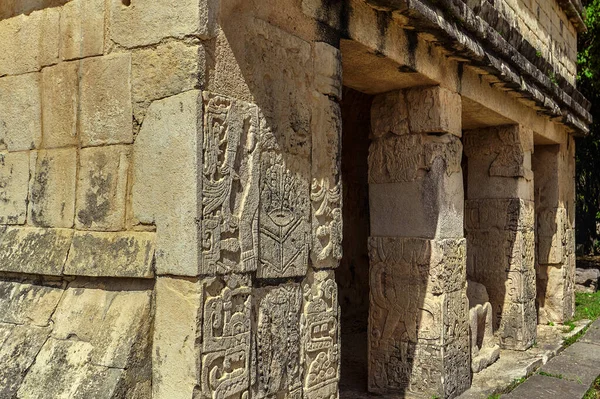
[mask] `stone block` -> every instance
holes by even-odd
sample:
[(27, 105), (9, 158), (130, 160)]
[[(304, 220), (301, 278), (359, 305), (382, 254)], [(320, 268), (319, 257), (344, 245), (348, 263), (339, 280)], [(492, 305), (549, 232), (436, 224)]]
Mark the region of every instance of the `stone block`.
[(292, 398), (301, 397), (303, 384), (300, 363), (300, 315), (302, 303), (302, 294), (300, 284), (287, 284), (278, 286), (256, 289), (255, 293), (257, 321), (256, 332), (256, 355), (257, 383), (253, 388), (255, 397), (288, 397)]
[[(200, 399), (212, 399), (222, 392), (230, 397), (250, 397), (251, 380), (255, 384), (257, 366), (253, 358), (258, 349), (252, 335), (252, 292), (250, 276), (230, 275), (204, 280), (204, 299), (202, 323), (202, 351), (200, 379), (201, 387)], [(275, 352), (286, 348), (282, 345), (277, 345), (282, 341), (274, 341), (273, 350), (263, 347), (260, 353), (267, 353), (267, 357), (260, 367), (264, 371), (269, 365), (269, 361), (273, 355), (278, 359), (282, 357)], [(273, 369), (273, 389), (277, 390), (282, 381), (277, 377), (286, 370)], [(263, 342), (271, 337), (271, 333), (283, 337), (286, 331), (262, 330)], [(299, 336), (292, 337), (290, 345), (299, 345)], [(291, 360), (289, 364), (295, 366), (300, 365), (297, 357), (295, 364)], [(267, 378), (271, 375), (271, 371), (267, 369)], [(265, 380), (257, 386), (264, 387)], [(222, 378), (212, 378), (218, 374)], [(287, 304), (277, 304), (283, 306)]]
[(60, 52), (63, 60), (67, 60), (102, 55), (104, 50), (105, 18), (105, 0), (74, 0), (66, 3), (63, 7), (60, 22), (61, 48)]
[(45, 327), (49, 326), (50, 318), (55, 310), (64, 291), (60, 284), (52, 285), (43, 285), (4, 281), (0, 283), (0, 323), (23, 324)]
[(506, 304), (503, 310), (501, 319), (497, 334), (501, 348), (513, 350), (526, 350), (534, 344), (536, 336), (537, 318), (537, 314), (534, 301), (524, 303), (516, 303)]
[(159, 399), (187, 399), (192, 398), (197, 382), (197, 375), (200, 367), (201, 349), (197, 344), (197, 339), (201, 336), (203, 293), (201, 284), (196, 281), (166, 277), (160, 277), (156, 280), (155, 291), (155, 314), (153, 344), (153, 380), (161, 382), (153, 385), (153, 397)]
[(202, 118), (202, 99), (200, 91), (190, 91), (171, 97), (156, 101), (151, 105), (134, 145), (133, 158), (132, 208), (134, 217), (139, 223), (147, 225), (155, 224), (157, 229), (156, 244), (156, 274), (168, 274), (190, 276), (198, 275), (200, 268), (200, 239), (198, 224), (202, 219), (200, 194), (201, 190)]
[(161, 44), (152, 48), (135, 49), (132, 53), (132, 88), (133, 110), (135, 119), (141, 123), (151, 102), (158, 99), (164, 98), (203, 86), (204, 81), (205, 65), (206, 60), (204, 47), (199, 45), (190, 45), (177, 41)]
[(38, 148), (42, 137), (42, 129), (40, 75), (36, 73), (0, 78), (0, 147), (4, 147), (10, 151), (20, 151)]
[(46, 328), (0, 323), (0, 359), (3, 359), (0, 371), (0, 396), (7, 398), (17, 398), (17, 392), (28, 370), (34, 362), (42, 346), (46, 341), (51, 330), (50, 328)]
[(24, 224), (26, 219), (27, 211), (27, 204), (29, 177), (29, 152), (7, 153), (0, 152), (0, 224), (11, 225)]
[(37, 226), (50, 227), (71, 228), (73, 224), (75, 205), (75, 197), (77, 165), (77, 152), (75, 148), (42, 150), (38, 153), (30, 189), (29, 208), (29, 221)]
[(334, 272), (325, 270), (315, 271), (309, 268), (309, 272), (302, 284), (303, 290), (303, 299), (301, 321), (301, 357), (304, 369), (303, 390), (304, 397), (308, 399), (316, 399), (337, 397), (340, 374), (340, 356), (341, 350), (340, 335), (340, 308), (338, 302), (338, 290), (335, 280)]
[(123, 281), (121, 282), (112, 282), (110, 289), (89, 283), (72, 283), (67, 289), (53, 317), (54, 327), (51, 336), (56, 339), (68, 342), (84, 342), (88, 345), (86, 357), (89, 364), (100, 365), (116, 369), (128, 368), (130, 358), (135, 355), (134, 350), (136, 343), (148, 334), (151, 321), (150, 313), (152, 292), (150, 284), (143, 284), (133, 281)]
[(503, 199), (489, 199), (469, 200), (465, 201), (465, 225), (467, 230), (491, 230), (493, 229), (507, 231), (532, 231), (535, 227), (535, 218), (534, 205), (533, 201), (524, 200), (519, 198), (507, 198)]
[(182, 39), (187, 36), (195, 36), (206, 39), (212, 36), (216, 26), (216, 14), (218, 6), (214, 0), (170, 0), (158, 2), (151, 0), (138, 0), (133, 4), (125, 3), (120, 0), (110, 0), (110, 15), (111, 39), (119, 45), (129, 48), (155, 44), (166, 38), (175, 38)]
[(568, 266), (541, 265), (537, 265), (537, 277), (536, 281), (537, 291), (538, 314), (539, 324), (548, 324), (548, 322), (562, 324), (570, 318), (570, 310), (571, 306), (568, 289)]
[(52, 229), (21, 227), (9, 227), (0, 237), (0, 267), (2, 271), (32, 274), (53, 275), (61, 275), (71, 243), (73, 231), (66, 229)]
[(130, 161), (131, 146), (125, 145), (85, 148), (80, 151), (75, 224), (76, 228), (83, 230), (118, 231), (125, 227), (125, 216), (127, 184)]
[(342, 67), (341, 54), (340, 50), (324, 42), (314, 42), (314, 49), (315, 88), (322, 94), (341, 100), (342, 92)]
[(408, 106), (409, 122), (409, 126), (411, 133), (449, 133), (458, 137), (462, 137), (462, 108), (460, 95), (443, 88), (436, 86), (437, 87), (408, 89), (406, 92), (406, 99)]
[(567, 214), (566, 209), (562, 208), (549, 209), (539, 210), (537, 214), (537, 233), (538, 245), (537, 252), (539, 264), (550, 265), (564, 264), (567, 253), (565, 246), (566, 242), (566, 234)]
[(66, 275), (109, 277), (126, 277), (149, 278), (153, 277), (154, 273), (152, 266), (154, 255), (154, 244), (155, 234), (147, 232), (80, 232), (75, 232), (64, 271)]
[[(204, 93), (204, 137), (202, 191), (202, 234), (203, 240), (201, 273), (206, 274), (255, 271), (257, 267), (258, 249), (258, 237), (256, 237), (256, 227), (258, 223), (260, 165), (259, 160), (259, 118), (257, 106), (221, 96)], [(226, 151), (222, 150), (221, 143), (228, 143)]]
[(77, 145), (77, 123), (79, 88), (79, 72), (78, 63), (59, 63), (58, 65), (46, 68), (42, 72), (42, 122), (43, 127), (42, 144), (42, 148), (51, 148), (71, 146)]
[(32, 398), (47, 399), (72, 396), (74, 391), (82, 397), (109, 399), (113, 397), (124, 371), (119, 368), (108, 367), (94, 363), (91, 358), (92, 344), (77, 339), (59, 340), (50, 337), (43, 346), (35, 358), (35, 362), (28, 371), (15, 397), (24, 398)]
[(376, 138), (383, 137), (390, 133), (397, 135), (402, 135), (410, 133), (409, 126), (408, 106), (406, 98), (405, 91), (399, 90), (377, 95), (374, 99), (371, 108), (371, 134)]
[(60, 35), (59, 31), (60, 9), (56, 8), (49, 8), (33, 12), (29, 15), (20, 15), (0, 21), (0, 75), (16, 75), (40, 70), (42, 66), (58, 63)]
[(83, 147), (111, 144), (131, 143), (133, 139), (132, 104), (131, 95), (131, 54), (118, 53), (110, 55), (85, 59), (81, 63), (80, 100), (80, 115), (81, 143)]

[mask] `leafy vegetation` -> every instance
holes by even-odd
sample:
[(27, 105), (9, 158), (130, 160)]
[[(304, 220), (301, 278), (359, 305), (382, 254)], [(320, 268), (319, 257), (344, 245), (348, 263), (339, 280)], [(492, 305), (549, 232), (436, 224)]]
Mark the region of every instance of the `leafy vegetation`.
[(598, 377), (590, 388), (586, 393), (583, 398), (584, 399), (600, 399), (600, 377)]
[(578, 88), (592, 104), (591, 110), (594, 120), (588, 136), (578, 139), (576, 145), (576, 162), (577, 174), (576, 178), (577, 198), (576, 204), (577, 208), (577, 243), (586, 254), (600, 253), (600, 242), (597, 232), (596, 226), (600, 219), (600, 180), (598, 172), (600, 168), (600, 32), (600, 0), (585, 0), (587, 33), (579, 35), (578, 52)]
[(576, 304), (574, 318), (570, 321), (572, 322), (584, 319), (595, 320), (600, 316), (600, 291), (593, 293), (576, 293)]

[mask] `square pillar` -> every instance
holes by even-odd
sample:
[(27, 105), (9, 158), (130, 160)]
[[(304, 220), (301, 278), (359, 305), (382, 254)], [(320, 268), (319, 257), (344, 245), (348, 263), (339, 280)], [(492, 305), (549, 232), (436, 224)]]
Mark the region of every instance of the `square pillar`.
[(459, 95), (439, 87), (390, 92), (375, 97), (372, 108), (372, 141), (369, 157), (369, 195), (371, 228), (370, 251), (369, 380), (369, 391), (377, 393), (408, 393), (449, 398), (457, 396), (470, 386), (470, 359), (466, 286), (466, 247), (463, 235), (463, 185), (461, 163), (462, 152), (461, 135), (461, 100)]
[(574, 275), (575, 271), (574, 252), (574, 164), (574, 142), (570, 141), (561, 145), (553, 145), (537, 146), (533, 159), (533, 165), (535, 177), (535, 198), (537, 245), (536, 258), (538, 315), (540, 324), (555, 323), (562, 323), (571, 318), (574, 311)]
[(535, 303), (536, 292), (534, 258), (535, 243), (534, 226), (533, 175), (531, 168), (531, 157), (533, 150), (533, 132), (521, 126), (511, 125), (464, 132), (465, 152), (468, 158), (467, 177), (467, 200), (465, 204), (466, 231), (468, 246), (468, 278), (485, 286), (493, 309), (494, 325), (501, 346), (508, 349), (525, 350), (535, 341), (537, 321)]

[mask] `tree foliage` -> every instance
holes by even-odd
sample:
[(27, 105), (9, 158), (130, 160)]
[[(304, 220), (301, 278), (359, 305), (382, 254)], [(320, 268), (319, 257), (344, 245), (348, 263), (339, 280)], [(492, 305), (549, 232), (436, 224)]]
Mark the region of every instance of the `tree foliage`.
[(597, 223), (600, 222), (600, 0), (589, 0), (584, 2), (586, 10), (586, 24), (589, 32), (579, 35), (578, 50), (578, 88), (592, 103), (591, 111), (594, 121), (590, 128), (589, 136), (577, 139), (576, 163), (577, 169), (576, 181), (577, 195), (577, 243), (586, 253), (600, 252), (600, 247), (598, 239)]

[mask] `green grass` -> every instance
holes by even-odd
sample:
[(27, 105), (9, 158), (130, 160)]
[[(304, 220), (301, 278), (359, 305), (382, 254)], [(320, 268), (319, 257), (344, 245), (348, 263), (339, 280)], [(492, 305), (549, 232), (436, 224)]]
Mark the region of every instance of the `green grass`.
[(539, 371), (538, 374), (542, 376), (550, 377), (559, 379), (563, 379), (564, 378), (562, 374), (553, 374), (542, 371)]
[(590, 388), (586, 393), (583, 398), (584, 399), (600, 399), (600, 377), (598, 377)]
[(502, 394), (496, 394), (488, 396), (488, 398), (486, 399), (500, 399), (501, 395)]
[(600, 315), (600, 291), (593, 293), (576, 293), (576, 305), (575, 314), (572, 320), (572, 322), (584, 319), (596, 320)]

